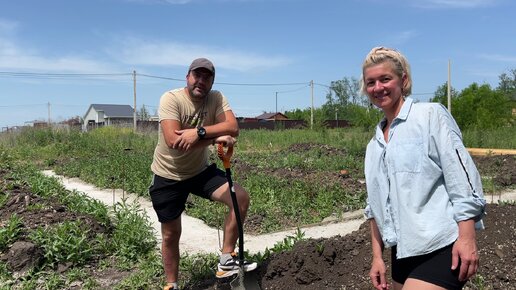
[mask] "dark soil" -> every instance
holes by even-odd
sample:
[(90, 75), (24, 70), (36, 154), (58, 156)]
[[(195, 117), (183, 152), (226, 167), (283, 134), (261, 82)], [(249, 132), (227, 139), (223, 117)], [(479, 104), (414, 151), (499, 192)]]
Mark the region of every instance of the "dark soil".
[[(292, 251), (274, 254), (262, 264), (254, 275), (261, 289), (311, 289), (373, 289), (368, 276), (371, 260), (371, 249), (369, 225), (366, 221), (358, 230), (347, 235), (324, 239), (311, 239), (299, 242), (294, 247)], [(486, 209), (487, 215), (484, 220), (485, 230), (477, 231), (477, 242), (480, 252), (480, 267), (476, 276), (467, 283), (465, 289), (516, 289), (516, 203), (512, 202), (508, 204), (489, 204)], [(514, 187), (516, 183), (516, 156), (498, 156), (478, 157), (473, 157), (481, 176), (492, 176), (495, 187), (499, 190), (507, 190)], [(217, 281), (213, 279), (202, 285), (191, 286), (186, 289), (230, 289), (226, 281)], [(386, 250), (384, 254), (385, 265), (390, 265), (390, 250)], [(486, 192), (486, 198), (489, 202), (491, 194)], [(292, 173), (288, 172), (282, 174), (289, 175)], [(299, 174), (297, 178), (303, 175)]]
[[(261, 265), (254, 274), (262, 289), (372, 289), (368, 276), (371, 255), (368, 224), (364, 223), (358, 230), (345, 236), (338, 236), (328, 239), (306, 240), (297, 243), (292, 251), (274, 254)], [(490, 204), (487, 208), (487, 215), (484, 220), (486, 229), (477, 233), (477, 239), (480, 250), (480, 268), (476, 277), (466, 285), (468, 289), (516, 289), (516, 203), (502, 204)], [(69, 212), (58, 202), (41, 199), (22, 186), (3, 191), (9, 192), (9, 200), (0, 209), (0, 226), (4, 227), (11, 214), (16, 212), (23, 220), (23, 229), (33, 229), (39, 226), (46, 226), (69, 220), (80, 220), (91, 228), (91, 236), (111, 230), (99, 224), (89, 216)], [(474, 157), (480, 172), (483, 176), (492, 176), (494, 185), (498, 189), (513, 189), (516, 182), (516, 158), (512, 156)], [(0, 253), (0, 260), (6, 264), (9, 270), (21, 276), (32, 264), (37, 264), (44, 254), (22, 235), (19, 240)], [(92, 260), (89, 274), (105, 289), (110, 289), (130, 273), (117, 270), (115, 266), (99, 268)], [(217, 281), (213, 278), (200, 285), (187, 285), (186, 289), (230, 289), (228, 281)], [(310, 178), (310, 174), (300, 174), (289, 172), (277, 172), (277, 174), (287, 175), (293, 178)], [(5, 172), (0, 172), (0, 189), (7, 183)], [(59, 265), (56, 270), (64, 272), (69, 265)], [(390, 251), (385, 250), (385, 261), (389, 264)], [(326, 178), (342, 178), (341, 174), (333, 174)], [(40, 210), (34, 210), (33, 204), (38, 204)], [(81, 285), (77, 284), (73, 289), (81, 289)]]

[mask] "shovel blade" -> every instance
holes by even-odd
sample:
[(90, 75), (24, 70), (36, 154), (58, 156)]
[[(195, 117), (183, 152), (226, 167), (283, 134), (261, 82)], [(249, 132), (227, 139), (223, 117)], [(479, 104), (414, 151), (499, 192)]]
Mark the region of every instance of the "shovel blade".
[(236, 278), (230, 282), (231, 289), (236, 290), (261, 290), (261, 289), (258, 282), (258, 278), (256, 274), (256, 271), (247, 272), (243, 272), (243, 270), (238, 272), (238, 274)]

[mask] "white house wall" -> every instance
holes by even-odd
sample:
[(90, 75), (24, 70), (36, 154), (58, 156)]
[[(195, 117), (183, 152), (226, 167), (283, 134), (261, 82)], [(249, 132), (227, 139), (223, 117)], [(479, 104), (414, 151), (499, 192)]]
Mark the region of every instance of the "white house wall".
[(104, 122), (104, 111), (97, 111), (92, 107), (90, 107), (84, 118), (83, 123), (83, 131), (87, 131), (87, 125), (89, 121), (93, 121), (97, 124), (103, 122)]
[(99, 123), (105, 122), (105, 116), (104, 111), (98, 111), (97, 113), (97, 117), (96, 122)]
[(90, 107), (90, 108), (87, 113), (84, 117), (84, 121), (86, 121), (86, 123), (90, 120), (94, 120), (96, 122), (97, 119), (96, 118), (97, 115), (95, 110), (94, 109)]

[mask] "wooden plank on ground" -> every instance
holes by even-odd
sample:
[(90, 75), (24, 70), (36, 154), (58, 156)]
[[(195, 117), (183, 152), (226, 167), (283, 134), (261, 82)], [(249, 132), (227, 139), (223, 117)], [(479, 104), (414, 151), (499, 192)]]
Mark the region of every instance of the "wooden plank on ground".
[(516, 150), (512, 149), (503, 149), (483, 148), (467, 148), (468, 152), (472, 155), (480, 156), (493, 155), (516, 155)]

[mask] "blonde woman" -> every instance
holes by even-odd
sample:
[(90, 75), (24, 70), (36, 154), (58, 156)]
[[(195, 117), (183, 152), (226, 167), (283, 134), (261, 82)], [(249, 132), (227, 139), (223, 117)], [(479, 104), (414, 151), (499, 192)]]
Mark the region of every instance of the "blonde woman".
[(375, 289), (389, 289), (390, 283), (386, 276), (386, 266), (382, 256), (383, 248), (392, 248), (392, 284), (394, 289), (461, 289), (468, 279), (476, 273), (479, 263), (475, 227), (482, 228), (485, 203), (479, 174), (469, 154), (463, 145), (461, 133), (452, 116), (442, 105), (433, 103), (417, 103), (410, 97), (412, 84), (409, 64), (401, 53), (393, 49), (377, 46), (366, 56), (362, 69), (362, 90), (369, 98), (370, 102), (383, 111), (384, 117), (377, 126), (375, 135), (367, 146), (365, 161), (365, 172), (368, 195), (365, 213), (370, 222), (373, 255), (370, 276)]

